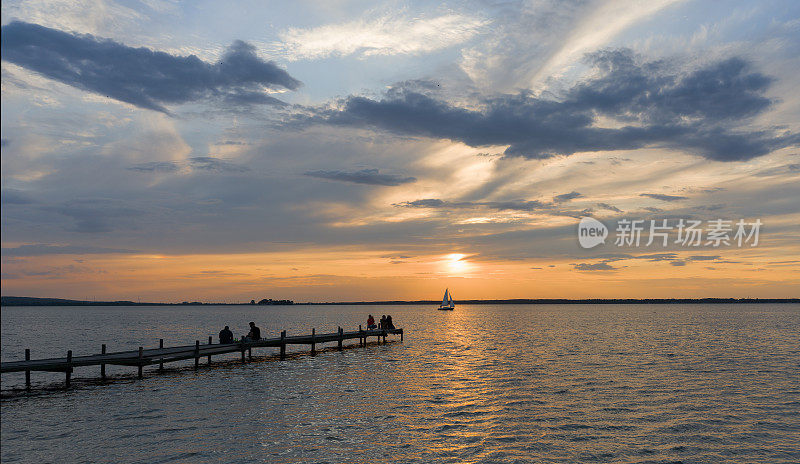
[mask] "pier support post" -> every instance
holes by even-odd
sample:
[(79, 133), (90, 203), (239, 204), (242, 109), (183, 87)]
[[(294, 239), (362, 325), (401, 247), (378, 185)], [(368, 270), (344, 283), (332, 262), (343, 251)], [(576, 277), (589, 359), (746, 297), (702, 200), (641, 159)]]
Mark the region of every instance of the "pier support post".
[[(209, 365), (211, 364), (212, 360), (212, 356), (210, 353), (207, 357), (207, 361)], [(214, 344), (212, 342), (212, 336), (209, 336), (208, 340), (208, 344), (210, 345)]]
[(402, 331), (400, 332), (401, 338), (401, 342), (403, 341), (404, 337), (404, 332)]
[(359, 346), (363, 346), (363, 335), (362, 326), (363, 325), (359, 324)]
[(382, 332), (383, 342), (384, 346), (386, 343), (386, 335), (387, 333), (385, 329)]
[[(164, 367), (163, 358), (163, 354), (161, 358), (160, 357), (159, 368), (159, 372), (163, 372)], [(159, 339), (159, 349), (163, 349), (164, 347), (163, 339)]]
[[(25, 373), (25, 377), (26, 389), (30, 391), (31, 385), (31, 381), (30, 370), (26, 370)], [(25, 349), (25, 361), (30, 361), (30, 349)]]
[(138, 378), (141, 379), (143, 378), (143, 347), (140, 346), (138, 352)]
[(195, 358), (194, 369), (197, 370), (199, 366), (199, 340), (196, 340), (195, 350), (194, 355), (195, 353)]
[(312, 328), (311, 341), (311, 354), (312, 356), (316, 354), (315, 345), (315, 328)]
[(244, 363), (246, 362), (245, 356), (245, 352), (244, 341), (242, 340), (240, 341), (241, 357), (241, 362)]
[(280, 335), (281, 340), (280, 343), (280, 359), (284, 361), (286, 354), (286, 332), (287, 331), (283, 330)]
[[(105, 364), (101, 364), (101, 380), (106, 380), (106, 373)], [(102, 344), (101, 347), (101, 354), (105, 355), (107, 351), (106, 344)]]
[(342, 350), (343, 338), (343, 329), (340, 327), (338, 327), (338, 350), (340, 351)]
[(252, 360), (252, 346), (251, 344), (248, 348), (248, 358), (251, 362)]
[(65, 377), (65, 385), (68, 389), (69, 388), (71, 383), (72, 365), (72, 350), (68, 350), (67, 355), (67, 365)]

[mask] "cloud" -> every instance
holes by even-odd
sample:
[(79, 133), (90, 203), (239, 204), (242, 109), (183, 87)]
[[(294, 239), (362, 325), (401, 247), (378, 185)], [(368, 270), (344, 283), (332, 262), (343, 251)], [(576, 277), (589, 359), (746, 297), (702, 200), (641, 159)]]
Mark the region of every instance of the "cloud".
[[(358, 95), (347, 97), (336, 107), (319, 108), (310, 115), (299, 116), (295, 123), (303, 124), (314, 123), (381, 129), (397, 134), (459, 141), (473, 147), (508, 145), (504, 155), (536, 159), (586, 152), (662, 147), (680, 150), (718, 161), (747, 160), (800, 142), (798, 134), (746, 128), (745, 122), (769, 109), (772, 102), (763, 95), (772, 81), (768, 76), (750, 70), (748, 63), (739, 58), (732, 58), (686, 73), (676, 69), (667, 61), (643, 61), (628, 49), (600, 51), (588, 57), (594, 68), (593, 76), (568, 89), (560, 99), (546, 99), (527, 92), (479, 97), (468, 106), (457, 106), (439, 97), (436, 91), (402, 84), (389, 89), (380, 100)], [(610, 128), (596, 124), (600, 116), (616, 121)]]
[(437, 208), (444, 207), (450, 204), (440, 199), (419, 199), (421, 200), (408, 201), (396, 204), (394, 206), (414, 208)]
[(560, 202), (569, 201), (576, 198), (582, 197), (583, 195), (576, 191), (572, 191), (572, 192), (564, 194), (557, 195), (553, 198), (554, 202)]
[(684, 200), (688, 199), (688, 197), (675, 195), (661, 194), (648, 193), (644, 193), (639, 196), (646, 197), (669, 202)]
[(687, 260), (692, 261), (710, 261), (717, 260), (721, 259), (721, 256), (717, 255), (692, 255), (687, 258)]
[(126, 168), (129, 170), (146, 173), (175, 173), (185, 170), (222, 172), (232, 173), (249, 171), (249, 168), (219, 158), (208, 156), (202, 157), (192, 157), (185, 161), (164, 161), (140, 163)]
[(548, 209), (554, 205), (534, 200), (488, 201), (490, 202), (471, 202), (467, 201), (459, 202), (452, 202), (439, 199), (421, 199), (419, 200), (409, 201), (393, 204), (398, 207), (417, 208), (459, 209), (486, 208), (501, 211), (520, 211), (529, 212)]
[(4, 205), (17, 204), (17, 205), (34, 203), (30, 198), (20, 191), (15, 189), (2, 189), (2, 192), (0, 196), (0, 202)]
[(224, 172), (244, 172), (249, 171), (249, 168), (233, 163), (227, 161), (222, 159), (209, 156), (204, 156), (202, 157), (191, 157), (188, 161), (190, 167), (196, 170)]
[(487, 23), (483, 20), (459, 14), (447, 14), (429, 18), (410, 18), (397, 15), (387, 15), (373, 19), (361, 19), (345, 23), (324, 25), (312, 28), (290, 28), (279, 35), (281, 42), (275, 46), (290, 60), (319, 59), (334, 56), (344, 56), (355, 55), (361, 57), (380, 55), (411, 55), (431, 52), (462, 43), (479, 33)]
[(454, 212), (458, 210), (488, 210), (500, 212), (535, 213), (540, 213), (555, 216), (564, 216), (578, 218), (591, 215), (593, 211), (589, 208), (581, 210), (563, 210), (558, 203), (543, 202), (536, 200), (517, 200), (495, 201), (447, 201), (439, 199), (429, 198), (402, 202), (392, 204), (396, 207), (437, 209), (444, 212)]
[(574, 269), (580, 271), (611, 271), (619, 269), (608, 264), (603, 262), (604, 263), (593, 263), (595, 264), (586, 263), (574, 264)]
[(68, 85), (147, 109), (168, 113), (167, 104), (179, 104), (216, 98), (239, 103), (262, 104), (283, 104), (278, 100), (267, 95), (263, 89), (279, 87), (294, 90), (302, 84), (271, 61), (265, 61), (257, 57), (254, 46), (237, 40), (228, 48), (219, 62), (210, 64), (194, 56), (177, 56), (144, 48), (133, 48), (117, 42), (88, 35), (72, 34), (34, 24), (16, 21), (2, 27), (2, 59)]
[(608, 210), (613, 211), (618, 213), (622, 213), (623, 211), (616, 207), (612, 205), (605, 203), (597, 203), (597, 207)]
[(2, 253), (3, 257), (31, 257), (36, 256), (59, 255), (63, 254), (70, 255), (97, 254), (124, 253), (135, 253), (135, 251), (126, 249), (109, 248), (85, 246), (61, 245), (37, 244), (23, 245), (15, 247), (2, 248)]
[(181, 168), (180, 163), (171, 161), (166, 161), (162, 162), (150, 162), (137, 164), (127, 168), (128, 170), (140, 172), (161, 173), (171, 173), (178, 172)]
[(381, 174), (378, 169), (363, 169), (358, 171), (324, 170), (308, 171), (304, 173), (306, 176), (324, 179), (346, 182), (362, 184), (386, 186), (396, 186), (408, 183), (416, 182), (416, 177), (405, 177), (393, 174)]
[(99, 199), (69, 201), (58, 205), (42, 208), (46, 211), (57, 213), (71, 218), (76, 222), (73, 231), (87, 233), (104, 233), (130, 226), (131, 219), (143, 214), (142, 210), (130, 207), (119, 201)]

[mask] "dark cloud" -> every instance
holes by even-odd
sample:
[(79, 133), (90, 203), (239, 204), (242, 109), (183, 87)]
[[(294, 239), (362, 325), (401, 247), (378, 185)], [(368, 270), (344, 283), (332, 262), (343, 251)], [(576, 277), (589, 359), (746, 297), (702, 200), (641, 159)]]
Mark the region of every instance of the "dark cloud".
[(663, 194), (644, 193), (639, 196), (647, 197), (659, 200), (671, 202), (675, 201), (684, 200), (688, 199), (688, 197), (683, 196)]
[(608, 210), (613, 211), (618, 213), (622, 213), (622, 210), (612, 205), (605, 203), (597, 203), (597, 207)]
[(619, 269), (608, 264), (603, 262), (604, 263), (596, 263), (592, 264), (588, 263), (581, 263), (573, 265), (575, 270), (582, 271), (611, 271)]
[(416, 182), (417, 179), (413, 177), (405, 177), (393, 174), (381, 174), (378, 169), (364, 169), (356, 171), (326, 170), (308, 171), (304, 173), (307, 176), (324, 179), (346, 182), (362, 184), (386, 186), (396, 186), (408, 183)]
[(554, 202), (560, 202), (569, 201), (576, 198), (582, 197), (583, 195), (576, 191), (572, 191), (572, 192), (564, 194), (557, 195), (553, 198)]
[(717, 260), (721, 259), (721, 256), (717, 255), (692, 255), (687, 258), (688, 260), (693, 261), (710, 261)]
[(144, 108), (168, 113), (164, 105), (186, 103), (214, 97), (241, 104), (283, 104), (263, 91), (263, 87), (281, 87), (293, 90), (302, 84), (271, 61), (265, 61), (257, 57), (254, 46), (237, 40), (228, 48), (219, 62), (212, 64), (205, 62), (194, 56), (177, 56), (144, 48), (132, 48), (120, 43), (87, 35), (72, 34), (34, 24), (16, 21), (2, 27), (2, 59), (26, 68), (52, 79), (77, 88), (103, 95)]
[(136, 253), (134, 250), (110, 248), (83, 246), (61, 245), (37, 244), (31, 245), (23, 245), (15, 247), (2, 248), (2, 253), (3, 257), (26, 257), (41, 256), (61, 254), (75, 255), (92, 254), (125, 253)]
[[(696, 261), (718, 261), (721, 257), (718, 255), (693, 255), (686, 257), (682, 257), (674, 252), (665, 252), (663, 253), (657, 253), (634, 255), (623, 253), (610, 253), (597, 255), (593, 257), (585, 257), (581, 259), (595, 259), (599, 261), (594, 264), (589, 264), (583, 263), (579, 265), (574, 265), (576, 270), (606, 270), (603, 265), (614, 262), (629, 260), (646, 260), (652, 262), (668, 262), (674, 266), (686, 266), (688, 263)], [(588, 266), (595, 266), (596, 268), (589, 269)], [(578, 266), (585, 267), (579, 269)]]
[(73, 231), (87, 233), (103, 233), (131, 226), (132, 219), (143, 214), (141, 210), (127, 206), (121, 202), (117, 201), (101, 199), (97, 200), (78, 200), (66, 202), (59, 205), (43, 208), (43, 210), (63, 215), (75, 220)]
[[(687, 74), (677, 71), (666, 61), (643, 62), (629, 50), (612, 50), (593, 54), (589, 58), (596, 70), (595, 76), (566, 91), (559, 100), (547, 100), (525, 92), (513, 95), (500, 95), (480, 98), (469, 107), (456, 106), (437, 96), (436, 91), (403, 84), (393, 87), (380, 100), (356, 95), (347, 97), (337, 109), (319, 109), (301, 121), (383, 129), (397, 134), (455, 140), (471, 146), (509, 145), (504, 154), (529, 158), (545, 158), (585, 151), (628, 150), (651, 146), (682, 150), (718, 161), (746, 160), (800, 142), (798, 135), (772, 131), (747, 129), (744, 123), (767, 109), (772, 102), (763, 95), (772, 79), (751, 69), (743, 59), (733, 58), (707, 66)], [(597, 127), (597, 116), (606, 116), (621, 122), (620, 128)]]
[(20, 191), (15, 189), (2, 189), (0, 196), (0, 202), (2, 205), (19, 204), (29, 204), (34, 202), (30, 198)]
[(421, 199), (419, 200), (409, 201), (396, 204), (394, 206), (406, 207), (417, 208), (438, 208), (447, 206), (449, 203), (439, 199)]

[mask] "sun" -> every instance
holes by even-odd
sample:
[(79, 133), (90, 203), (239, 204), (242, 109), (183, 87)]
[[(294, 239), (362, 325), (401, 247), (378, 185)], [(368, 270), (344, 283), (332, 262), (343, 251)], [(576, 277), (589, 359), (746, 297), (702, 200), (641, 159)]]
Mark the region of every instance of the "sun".
[(468, 261), (464, 260), (468, 255), (457, 253), (453, 253), (445, 256), (445, 261), (449, 274), (464, 274), (470, 270), (472, 266)]

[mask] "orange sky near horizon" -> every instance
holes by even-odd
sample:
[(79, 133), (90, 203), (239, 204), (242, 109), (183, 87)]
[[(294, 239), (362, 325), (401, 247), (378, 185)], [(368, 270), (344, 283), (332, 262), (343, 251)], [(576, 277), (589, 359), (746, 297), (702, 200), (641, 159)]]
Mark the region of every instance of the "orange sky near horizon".
[(86, 300), (125, 300), (155, 302), (201, 301), (206, 302), (246, 302), (263, 298), (290, 299), (299, 302), (396, 300), (436, 300), (447, 286), (457, 299), (552, 298), (687, 298), (720, 297), (788, 298), (800, 296), (800, 270), (797, 266), (797, 257), (765, 264), (763, 253), (741, 251), (734, 262), (691, 261), (677, 267), (670, 261), (625, 259), (613, 262), (613, 271), (584, 271), (575, 269), (576, 260), (484, 261), (463, 253), (391, 259), (391, 251), (373, 252), (343, 249), (316, 249), (300, 252), (209, 255), (166, 255), (110, 254), (106, 255), (26, 257), (6, 261), (3, 283), (3, 296), (55, 297)]

